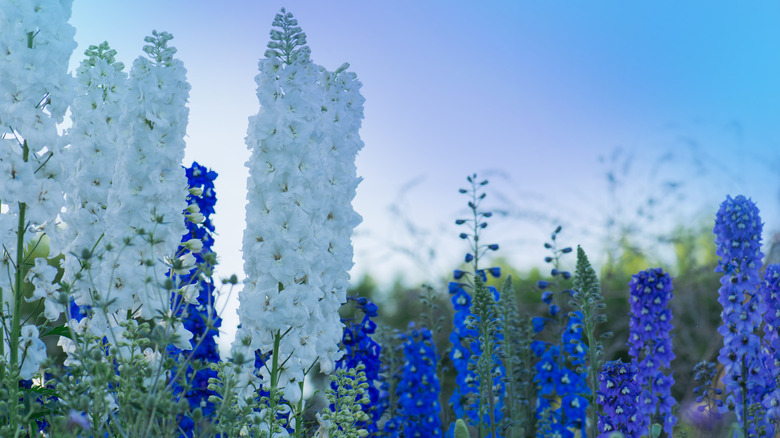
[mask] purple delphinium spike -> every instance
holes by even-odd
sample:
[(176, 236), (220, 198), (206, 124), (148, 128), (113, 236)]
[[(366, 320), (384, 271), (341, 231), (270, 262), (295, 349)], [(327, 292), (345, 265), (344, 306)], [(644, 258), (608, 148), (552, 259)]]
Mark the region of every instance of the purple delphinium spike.
[[(763, 417), (757, 419), (746, 418), (743, 407), (761, 403), (770, 382), (767, 382), (768, 373), (765, 369), (761, 349), (761, 341), (757, 333), (766, 307), (758, 293), (760, 282), (759, 270), (762, 264), (763, 255), (760, 250), (762, 227), (758, 209), (751, 200), (740, 195), (735, 198), (728, 197), (720, 206), (713, 231), (716, 236), (717, 254), (720, 258), (716, 272), (723, 272), (718, 300), (722, 306), (721, 318), (725, 322), (717, 329), (724, 339), (724, 345), (719, 352), (718, 361), (724, 365), (725, 373), (723, 380), (728, 394), (727, 405), (736, 411), (737, 418), (744, 431), (752, 430), (755, 420), (762, 426), (769, 426)], [(766, 429), (771, 437), (773, 431)]]
[(670, 369), (670, 363), (675, 357), (673, 352), (670, 332), (672, 328), (672, 313), (668, 307), (669, 301), (672, 297), (672, 278), (659, 267), (642, 271), (633, 276), (630, 283), (630, 298), (631, 312), (630, 316), (629, 353), (638, 369), (638, 380), (642, 392), (639, 400), (638, 407), (643, 429), (650, 427), (651, 422), (661, 424), (666, 432), (670, 434), (677, 419), (670, 411), (675, 402), (670, 390), (674, 380), (671, 373), (667, 374), (663, 371)]
[[(763, 316), (764, 324), (764, 346), (767, 351), (764, 359), (766, 368), (769, 372), (773, 382), (777, 382), (780, 377), (780, 336), (777, 331), (780, 326), (780, 264), (767, 265), (760, 288), (760, 294), (767, 308)], [(776, 385), (762, 401), (769, 420), (774, 423), (780, 422), (780, 389)]]
[(598, 438), (608, 438), (613, 432), (620, 432), (630, 438), (641, 436), (642, 426), (636, 401), (641, 389), (637, 377), (637, 367), (631, 363), (624, 363), (619, 359), (615, 361), (606, 362), (599, 375), (600, 386), (597, 392), (597, 403), (603, 407), (604, 415), (599, 415), (598, 428), (600, 433)]

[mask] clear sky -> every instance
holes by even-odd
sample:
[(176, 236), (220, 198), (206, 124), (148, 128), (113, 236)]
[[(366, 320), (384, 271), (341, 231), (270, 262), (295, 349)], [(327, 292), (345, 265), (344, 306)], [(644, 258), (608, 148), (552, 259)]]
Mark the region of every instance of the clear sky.
[[(243, 165), (249, 155), (244, 143), (248, 117), (258, 112), (254, 80), (258, 58), (263, 55), (274, 15), (284, 6), (295, 15), (308, 38), (314, 62), (332, 70), (348, 61), (364, 85), (365, 115), (361, 136), (366, 145), (358, 158), (358, 174), (364, 177), (353, 206), (365, 218), (355, 235), (355, 275), (368, 271), (386, 281), (401, 269), (413, 282), (434, 279), (458, 263), (466, 249), (453, 222), (465, 212), (465, 199), (456, 192), (472, 171), (491, 178), (486, 206), (505, 211), (486, 231), (487, 238), (503, 245), (500, 254), (519, 263), (539, 263), (542, 241), (557, 222), (566, 225), (565, 241), (599, 251), (607, 212), (612, 212), (632, 222), (635, 209), (649, 197), (656, 199), (658, 227), (678, 217), (688, 221), (712, 217), (726, 194), (745, 194), (757, 201), (768, 231), (780, 228), (780, 2), (675, 1), (571, 1), (337, 0), (257, 1), (137, 0), (131, 1), (75, 0), (72, 20), (79, 45), (71, 63), (76, 66), (88, 45), (108, 41), (128, 67), (141, 52), (144, 37), (154, 29), (171, 33), (192, 85), (185, 165), (194, 160), (217, 171), (216, 251), (222, 262), (217, 275), (242, 274), (241, 248), (247, 171)], [(398, 204), (420, 232), (414, 238), (389, 206)], [(617, 178), (615, 197), (610, 197), (605, 173), (613, 169)], [(409, 250), (430, 263), (414, 266), (402, 251)], [(680, 188), (666, 195), (664, 182), (678, 182)], [(235, 323), (231, 305), (225, 315), (227, 327)]]

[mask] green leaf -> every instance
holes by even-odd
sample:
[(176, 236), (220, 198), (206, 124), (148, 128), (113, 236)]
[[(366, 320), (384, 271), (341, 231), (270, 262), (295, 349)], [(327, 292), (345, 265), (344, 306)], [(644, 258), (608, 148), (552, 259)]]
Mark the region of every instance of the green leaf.
[(61, 325), (56, 327), (55, 327), (50, 330), (42, 335), (41, 338), (48, 336), (62, 336), (72, 340), (70, 330), (66, 325)]
[(651, 425), (651, 438), (659, 438), (663, 430), (661, 425), (656, 423)]

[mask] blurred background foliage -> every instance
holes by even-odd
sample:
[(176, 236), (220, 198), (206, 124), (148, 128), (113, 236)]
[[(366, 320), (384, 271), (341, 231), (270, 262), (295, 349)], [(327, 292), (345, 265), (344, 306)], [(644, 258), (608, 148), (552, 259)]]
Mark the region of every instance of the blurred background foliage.
[[(684, 195), (685, 183), (662, 172), (668, 157), (663, 156), (646, 168), (651, 169), (644, 180), (636, 182), (632, 156), (616, 149), (613, 155), (599, 159), (604, 166), (607, 202), (599, 222), (587, 224), (575, 223), (565, 226), (559, 240), (560, 247), (580, 244), (571, 235), (596, 237), (601, 245), (601, 253), (587, 251), (597, 270), (606, 304), (607, 330), (614, 332), (613, 340), (605, 345), (606, 360), (629, 359), (626, 343), (629, 331), (629, 283), (633, 274), (651, 268), (660, 267), (673, 276), (674, 296), (670, 303), (673, 315), (673, 342), (676, 359), (671, 363), (675, 382), (673, 389), (680, 426), (692, 436), (700, 435), (695, 426), (694, 366), (701, 361), (716, 361), (723, 339), (716, 330), (721, 323), (721, 307), (717, 300), (721, 274), (714, 272), (718, 262), (713, 232), (714, 211), (695, 220), (676, 214), (682, 203), (692, 201)], [(453, 309), (446, 286), (453, 279), (449, 273), (441, 273), (428, 284), (408, 284), (401, 273), (389, 284), (380, 285), (369, 273), (355, 280), (349, 293), (370, 298), (379, 306), (378, 325), (388, 333), (407, 331), (411, 324), (432, 327), (440, 357), (443, 416), (445, 425), (452, 421), (447, 402), (453, 391), (455, 376), (448, 354), (452, 345), (448, 338), (452, 330)], [(539, 280), (553, 281), (550, 268), (515, 266), (500, 254), (484, 266), (501, 266), (501, 279), (490, 279), (489, 284), (499, 287), (506, 275), (512, 275), (521, 314), (544, 317), (548, 307), (541, 302), (541, 290), (536, 287)], [(437, 253), (436, 239), (430, 233), (415, 226), (412, 214), (405, 209), (391, 206), (390, 211), (397, 219), (418, 244), (415, 248), (396, 248), (400, 254), (410, 257), (423, 270)], [(764, 231), (764, 249), (766, 263), (780, 262), (780, 234)], [(559, 223), (551, 215), (528, 210), (523, 217), (548, 224), (551, 232)], [(561, 260), (561, 270), (574, 271), (575, 257), (565, 255)], [(495, 209), (496, 222), (512, 214), (517, 208)], [(466, 263), (451, 268), (469, 271)], [(643, 186), (638, 193), (629, 188), (638, 184)], [(501, 202), (508, 198), (501, 193), (495, 193)], [(350, 317), (351, 309), (345, 306), (344, 317)], [(725, 434), (730, 420), (727, 415), (723, 429)], [(500, 244), (501, 235), (491, 237)], [(393, 354), (388, 347), (383, 354)], [(545, 336), (543, 332), (536, 335), (541, 339)], [(494, 195), (488, 186), (488, 196)], [(704, 435), (714, 436), (711, 430)], [(572, 287), (564, 282), (563, 288)], [(420, 299), (427, 294), (430, 299)]]

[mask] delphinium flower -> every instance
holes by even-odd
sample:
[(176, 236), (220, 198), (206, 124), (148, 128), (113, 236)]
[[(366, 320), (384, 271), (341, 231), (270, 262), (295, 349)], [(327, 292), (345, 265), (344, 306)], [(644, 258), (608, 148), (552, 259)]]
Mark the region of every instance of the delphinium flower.
[(776, 429), (780, 420), (780, 338), (778, 331), (780, 327), (780, 285), (780, 264), (769, 264), (766, 269), (759, 289), (763, 302), (768, 306), (763, 316), (764, 323), (764, 337), (763, 342), (765, 350), (765, 368), (770, 371), (770, 377), (775, 383), (770, 392), (763, 400), (763, 404), (769, 419), (774, 425)]
[(395, 429), (390, 437), (438, 437), (442, 436), (440, 413), (441, 409), (439, 401), (440, 385), (437, 373), (437, 357), (431, 331), (424, 327), (418, 330), (411, 325), (411, 334), (407, 334), (402, 347), (405, 359), (400, 380), (396, 388), (396, 394), (398, 402), (398, 418), (395, 422)]
[[(187, 273), (195, 264), (191, 254), (175, 256), (181, 237), (187, 231), (181, 215), (187, 207), (187, 181), (181, 162), (183, 158), (188, 111), (186, 105), (190, 87), (185, 78), (186, 72), (181, 61), (173, 57), (177, 49), (167, 46), (172, 36), (165, 32), (155, 32), (144, 39), (148, 44), (143, 49), (147, 56), (138, 57), (133, 63), (128, 82), (129, 90), (123, 99), (122, 132), (124, 142), (111, 185), (107, 218), (110, 227), (106, 232), (106, 251), (113, 250), (100, 261), (104, 265), (93, 279), (97, 291), (94, 298), (98, 299), (90, 319), (92, 325), (103, 324), (110, 344), (117, 345), (123, 336), (120, 325), (129, 311), (139, 311), (138, 316), (165, 326), (166, 332), (178, 334), (176, 347), (190, 349), (190, 333), (171, 317), (170, 292), (176, 286), (165, 275), (172, 266), (177, 273)], [(190, 213), (188, 220), (198, 221), (197, 217)]]
[(66, 182), (67, 192), (65, 210), (61, 216), (66, 225), (60, 232), (68, 242), (65, 253), (69, 255), (64, 261), (64, 281), (68, 283), (72, 299), (77, 306), (91, 306), (95, 285), (89, 279), (99, 277), (98, 270), (105, 265), (96, 262), (97, 258), (102, 258), (104, 245), (108, 240), (104, 235), (109, 229), (107, 214), (109, 193), (116, 168), (117, 161), (121, 154), (122, 136), (120, 120), (123, 110), (123, 101), (127, 92), (127, 74), (123, 71), (124, 64), (115, 60), (116, 52), (105, 42), (97, 46), (91, 45), (85, 52), (86, 57), (76, 71), (77, 87), (71, 110), (72, 125), (69, 131), (70, 146), (63, 151), (62, 168), (69, 169), (70, 177)]
[[(611, 331), (596, 336), (596, 326), (606, 322), (606, 316), (602, 313), (605, 306), (597, 276), (584, 251), (578, 245), (577, 252), (577, 260), (573, 284), (572, 298), (570, 304), (575, 310), (581, 321), (582, 331), (587, 342), (588, 347), (585, 353), (582, 368), (586, 371), (588, 392), (581, 394), (590, 398), (596, 393), (597, 387), (596, 382), (600, 373), (603, 360), (603, 346), (600, 340), (612, 336)], [(589, 436), (596, 436), (596, 430), (598, 409), (596, 404), (591, 401), (589, 408), (590, 416), (590, 430)]]
[[(348, 272), (352, 265), (351, 232), (361, 219), (350, 206), (358, 180), (353, 163), (357, 152), (362, 145), (358, 137), (363, 101), (358, 92), (360, 85), (353, 74), (341, 71), (329, 74), (333, 83), (324, 86), (325, 70), (311, 61), (304, 34), (291, 14), (283, 10), (276, 17), (265, 57), (259, 61), (259, 73), (255, 79), (261, 112), (251, 118), (246, 142), (250, 150), (247, 212), (243, 246), (245, 279), (238, 310), (241, 326), (233, 346), (233, 354), (249, 360), (257, 349), (270, 355), (260, 375), (269, 391), (282, 390), (286, 399), (301, 406), (301, 389), (305, 373), (318, 363), (322, 372), (330, 373), (341, 354), (338, 347), (343, 327), (337, 311), (346, 300)], [(242, 379), (247, 383), (240, 399), (246, 401), (259, 386), (251, 361), (246, 363)], [(334, 114), (340, 114), (336, 128)]]
[[(0, 381), (10, 392), (0, 423), (5, 427), (0, 434), (19, 434), (18, 379), (30, 377), (37, 372), (46, 355), (46, 349), (40, 337), (38, 326), (23, 321), (21, 313), (27, 268), (36, 264), (35, 258), (62, 253), (64, 241), (55, 237), (56, 220), (64, 202), (61, 186), (64, 176), (58, 163), (64, 141), (56, 130), (71, 102), (72, 78), (67, 74), (69, 57), (76, 46), (74, 38), (75, 29), (68, 24), (72, 2), (65, 0), (0, 0), (0, 128), (0, 202), (0, 242), (3, 250), (0, 256), (0, 360)], [(47, 233), (49, 252), (25, 251), (25, 244), (39, 233)]]
[[(377, 317), (377, 306), (365, 297), (350, 297), (349, 299), (363, 314), (362, 320), (350, 324), (344, 328), (342, 340), (344, 347), (345, 353), (336, 363), (336, 369), (342, 369), (346, 370), (354, 368), (362, 364), (367, 386), (366, 390), (369, 402), (362, 405), (362, 411), (367, 414), (368, 421), (359, 421), (357, 424), (371, 435), (377, 433), (377, 424), (383, 413), (379, 400), (379, 375), (381, 364), (380, 360), (381, 346), (372, 338), (377, 326), (371, 318)], [(330, 386), (335, 389), (335, 381)]]
[(582, 395), (589, 395), (590, 391), (586, 383), (586, 373), (582, 370), (588, 348), (582, 341), (582, 312), (567, 312), (572, 289), (563, 289), (564, 282), (571, 278), (570, 272), (561, 269), (561, 257), (572, 252), (571, 247), (559, 248), (557, 239), (563, 227), (559, 226), (552, 232), (550, 242), (545, 242), (544, 247), (551, 251), (551, 255), (545, 257), (545, 262), (553, 266), (550, 273), (553, 281), (539, 281), (536, 286), (542, 290), (541, 301), (548, 306), (547, 315), (533, 318), (532, 322), (535, 332), (539, 333), (546, 329), (551, 333), (552, 342), (534, 341), (533, 349), (541, 360), (535, 365), (536, 373), (534, 380), (537, 386), (537, 398), (536, 414), (538, 421), (552, 423), (537, 430), (537, 436), (542, 436), (546, 433), (554, 433), (562, 437), (571, 437), (576, 429), (583, 435), (586, 422), (586, 411), (589, 405), (588, 400)]
[(721, 258), (716, 271), (723, 272), (718, 300), (724, 308), (721, 314), (723, 324), (718, 330), (724, 338), (724, 345), (719, 352), (718, 361), (723, 364), (725, 373), (723, 379), (728, 397), (726, 402), (728, 407), (735, 410), (744, 436), (755, 436), (760, 428), (765, 428), (770, 437), (774, 430), (765, 417), (752, 418), (745, 412), (750, 405), (761, 404), (765, 395), (774, 385), (770, 373), (766, 370), (758, 332), (766, 305), (762, 301), (758, 291), (761, 281), (759, 273), (763, 256), (760, 250), (762, 227), (758, 209), (751, 200), (740, 195), (735, 198), (728, 197), (720, 206), (713, 231), (716, 235), (717, 255)]
[[(202, 223), (186, 222), (188, 232), (182, 236), (179, 254), (191, 253), (195, 259), (197, 265), (188, 272), (178, 276), (180, 289), (173, 296), (171, 304), (174, 312), (182, 318), (184, 328), (192, 333), (192, 351), (185, 353), (174, 346), (169, 346), (168, 352), (180, 361), (187, 361), (188, 391), (184, 394), (193, 410), (200, 409), (199, 417), (210, 418), (214, 412), (214, 405), (207, 399), (216, 393), (208, 389), (208, 379), (217, 377), (217, 372), (208, 366), (219, 361), (219, 354), (215, 339), (222, 321), (215, 309), (215, 286), (211, 276), (216, 257), (212, 249), (214, 241), (213, 234), (215, 230), (211, 219), (216, 201), (214, 181), (218, 175), (195, 161), (190, 168), (185, 168), (190, 194), (187, 204), (196, 206), (204, 218)], [(197, 426), (191, 417), (185, 417), (180, 421), (179, 428), (188, 436), (192, 436)], [(181, 391), (180, 382), (173, 381), (175, 392)], [(198, 371), (194, 370), (192, 362), (197, 362)]]
[(598, 424), (599, 438), (609, 438), (613, 432), (620, 432), (627, 438), (637, 438), (641, 435), (642, 427), (636, 402), (642, 390), (637, 379), (637, 367), (631, 363), (624, 363), (619, 359), (605, 363), (598, 377), (600, 383), (599, 390), (596, 395), (597, 403), (602, 406), (605, 415), (599, 415)]
[(675, 401), (671, 394), (671, 387), (674, 382), (672, 374), (667, 372), (674, 357), (671, 340), (672, 314), (668, 307), (672, 294), (672, 278), (659, 267), (642, 271), (633, 276), (630, 282), (630, 299), (631, 311), (630, 316), (629, 353), (638, 369), (637, 379), (642, 391), (638, 406), (639, 417), (643, 428), (649, 430), (652, 423), (660, 424), (669, 435), (677, 419), (671, 412)]
[[(468, 206), (471, 211), (470, 219), (456, 219), (456, 225), (468, 225), (471, 232), (460, 233), (460, 238), (469, 241), (471, 247), (465, 258), (465, 262), (471, 265), (472, 273), (467, 273), (461, 270), (454, 270), (454, 282), (449, 283), (449, 291), (455, 311), (453, 331), (449, 337), (453, 347), (450, 352), (450, 358), (457, 373), (456, 386), (450, 400), (456, 418), (470, 419), (472, 424), (497, 427), (503, 415), (502, 411), (504, 394), (503, 369), (497, 342), (493, 344), (496, 350), (484, 353), (494, 363), (490, 375), (485, 377), (491, 379), (495, 388), (493, 404), (495, 410), (487, 415), (496, 423), (491, 424), (479, 415), (480, 403), (486, 401), (483, 394), (480, 394), (480, 376), (472, 369), (483, 353), (479, 339), (481, 335), (475, 327), (470, 326), (468, 322), (472, 316), (473, 297), (467, 292), (467, 288), (473, 288), (472, 278), (477, 276), (486, 282), (488, 274), (495, 277), (500, 275), (500, 268), (481, 269), (479, 262), (487, 253), (499, 249), (497, 244), (484, 244), (480, 242), (480, 232), (487, 227), (486, 219), (491, 217), (492, 213), (479, 210), (481, 202), (487, 195), (480, 190), (488, 183), (487, 179), (479, 182), (475, 174), (466, 178), (471, 185), (470, 189), (459, 189), (460, 193), (470, 195)], [(498, 301), (498, 291), (491, 285), (488, 290), (493, 296), (493, 300)], [(448, 437), (453, 435), (454, 421), (448, 432)], [(496, 337), (501, 336), (496, 329)]]

